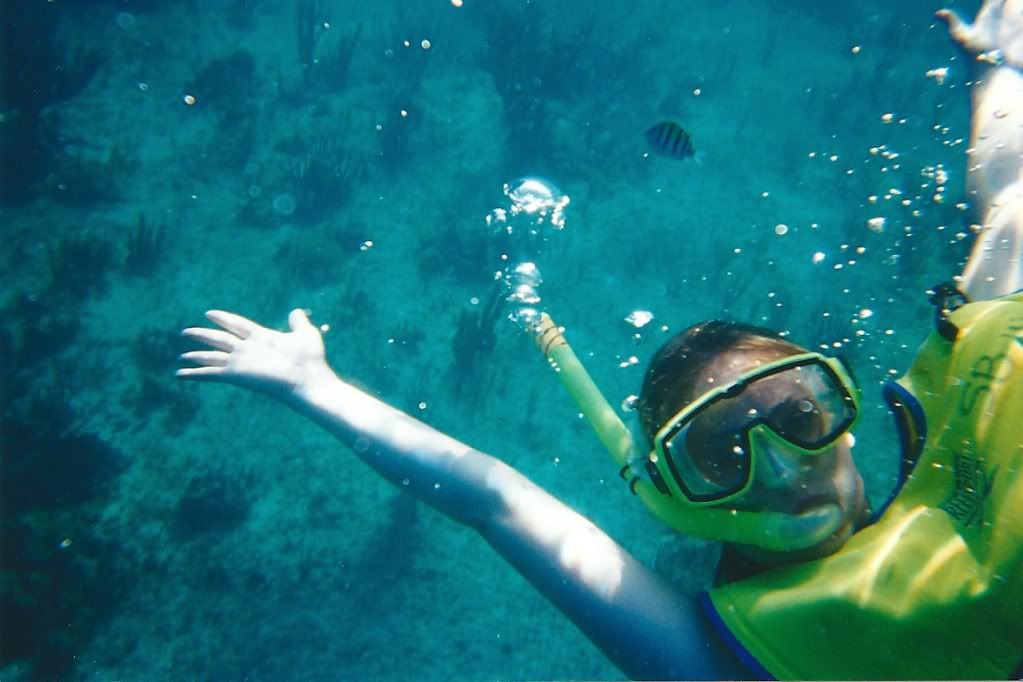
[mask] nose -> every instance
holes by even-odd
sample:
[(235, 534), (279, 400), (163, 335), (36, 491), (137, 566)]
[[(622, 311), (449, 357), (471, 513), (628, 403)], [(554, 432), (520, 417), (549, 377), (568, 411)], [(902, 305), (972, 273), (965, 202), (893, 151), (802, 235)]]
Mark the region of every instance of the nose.
[(795, 453), (788, 452), (783, 448), (775, 447), (765, 439), (761, 439), (759, 445), (759, 460), (757, 464), (757, 477), (766, 488), (772, 490), (778, 490), (791, 488), (799, 478), (802, 468), (802, 457)]

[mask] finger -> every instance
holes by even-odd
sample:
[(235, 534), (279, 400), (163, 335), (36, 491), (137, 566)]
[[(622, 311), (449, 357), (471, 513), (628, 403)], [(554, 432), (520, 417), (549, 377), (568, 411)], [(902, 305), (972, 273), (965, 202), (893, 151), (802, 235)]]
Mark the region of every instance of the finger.
[(224, 374), (224, 370), (219, 367), (190, 367), (188, 368), (180, 368), (176, 370), (175, 374), (178, 378), (193, 380), (212, 380), (222, 378)]
[(957, 42), (965, 46), (970, 42), (971, 36), (971, 26), (964, 21), (956, 11), (948, 9), (942, 9), (937, 12), (935, 16), (945, 22), (948, 27), (950, 36)]
[(187, 338), (210, 346), (219, 350), (228, 352), (233, 351), (239, 339), (235, 336), (227, 332), (219, 330), (194, 327), (183, 329), (182, 335)]
[(236, 314), (225, 311), (215, 310), (206, 311), (206, 317), (211, 321), (229, 331), (242, 339), (246, 339), (258, 328), (257, 324), (246, 318)]
[(229, 358), (229, 354), (222, 351), (190, 351), (180, 355), (180, 359), (194, 363), (198, 365), (214, 367), (223, 367), (227, 365)]
[(311, 329), (315, 331), (315, 328), (309, 319), (305, 311), (301, 309), (294, 309), (289, 315), (288, 321), (290, 329), (293, 331), (305, 331)]

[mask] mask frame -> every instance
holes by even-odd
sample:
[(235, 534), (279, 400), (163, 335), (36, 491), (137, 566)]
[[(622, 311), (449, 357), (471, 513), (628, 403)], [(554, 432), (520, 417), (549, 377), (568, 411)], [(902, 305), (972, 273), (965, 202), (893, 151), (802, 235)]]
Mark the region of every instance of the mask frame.
[[(803, 456), (816, 456), (828, 451), (858, 421), (860, 409), (859, 391), (847, 367), (841, 359), (812, 352), (794, 355), (762, 365), (742, 374), (729, 384), (712, 389), (684, 407), (663, 425), (654, 438), (654, 447), (648, 456), (648, 468), (663, 484), (662, 492), (689, 506), (702, 507), (730, 502), (745, 496), (755, 479), (757, 462), (761, 457), (761, 443), (766, 442)], [(791, 433), (787, 434), (768, 416), (758, 415), (750, 419), (736, 436), (736, 448), (747, 456), (735, 459), (737, 467), (734, 480), (721, 484), (713, 483), (699, 473), (699, 466), (685, 444), (687, 429), (712, 408), (725, 401), (736, 399), (756, 382), (811, 366), (826, 381), (828, 389), (837, 391), (836, 399), (844, 414), (816, 439), (802, 439)]]

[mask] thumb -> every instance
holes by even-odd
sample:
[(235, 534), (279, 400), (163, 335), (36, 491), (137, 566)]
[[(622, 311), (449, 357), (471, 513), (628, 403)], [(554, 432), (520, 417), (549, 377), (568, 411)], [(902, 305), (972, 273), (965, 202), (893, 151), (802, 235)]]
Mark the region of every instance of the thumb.
[(945, 22), (948, 27), (950, 36), (958, 43), (964, 47), (968, 47), (972, 37), (972, 28), (968, 23), (963, 20), (955, 10), (946, 9), (942, 9), (935, 13), (936, 18), (940, 19)]
[(294, 309), (289, 315), (288, 320), (290, 329), (295, 332), (306, 332), (311, 331), (318, 333), (316, 329), (309, 319), (305, 311), (301, 309)]

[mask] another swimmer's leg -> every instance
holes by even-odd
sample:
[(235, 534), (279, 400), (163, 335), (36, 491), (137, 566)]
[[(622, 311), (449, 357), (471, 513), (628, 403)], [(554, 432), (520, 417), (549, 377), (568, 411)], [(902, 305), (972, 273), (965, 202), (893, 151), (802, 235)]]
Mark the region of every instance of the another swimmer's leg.
[(964, 271), (961, 287), (971, 300), (993, 298), (1018, 290), (1023, 284), (1023, 115), (1023, 0), (986, 0), (973, 23), (968, 23), (952, 10), (942, 10), (936, 15), (948, 24), (951, 37), (961, 46), (972, 64), (973, 75), (970, 149), (967, 164), (967, 187), (975, 221), (981, 226), (981, 232)]

